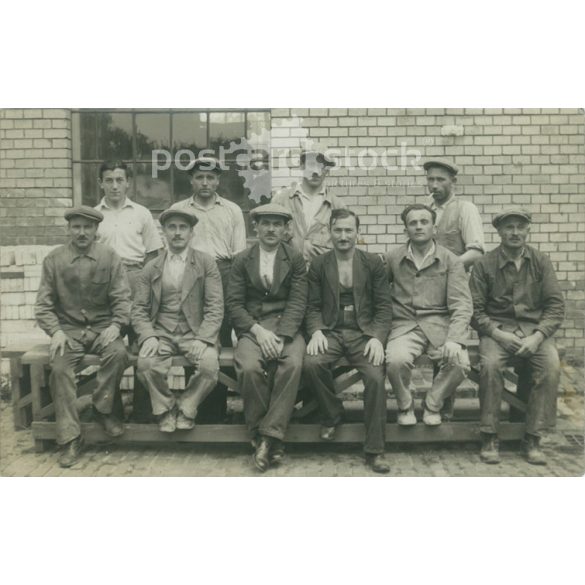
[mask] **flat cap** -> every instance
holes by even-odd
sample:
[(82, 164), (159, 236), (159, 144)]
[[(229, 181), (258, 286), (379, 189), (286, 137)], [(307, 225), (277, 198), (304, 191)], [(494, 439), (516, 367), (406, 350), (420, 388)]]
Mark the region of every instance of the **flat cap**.
[(452, 162), (445, 159), (439, 158), (434, 159), (430, 159), (424, 162), (423, 165), (424, 170), (426, 171), (430, 168), (435, 167), (439, 167), (444, 168), (454, 175), (457, 175), (460, 169)]
[(495, 215), (492, 220), (492, 224), (496, 229), (500, 223), (506, 218), (512, 216), (519, 217), (530, 223), (532, 222), (531, 213), (524, 209), (520, 207), (510, 207), (505, 209), (501, 212)]
[(90, 220), (94, 221), (98, 223), (102, 222), (104, 218), (103, 214), (99, 211), (93, 208), (88, 206), (83, 205), (67, 210), (64, 214), (64, 218), (68, 221), (75, 217), (83, 217)]
[(220, 162), (217, 158), (210, 156), (203, 156), (194, 160), (194, 161), (188, 169), (187, 172), (190, 176), (197, 170), (213, 172), (217, 173), (218, 175), (222, 173), (223, 170)]
[(318, 151), (312, 150), (303, 150), (300, 154), (300, 163), (305, 164), (307, 157), (310, 160), (312, 160), (324, 165), (333, 167), (336, 166), (336, 162), (326, 154)]
[(281, 217), (288, 221), (292, 219), (292, 215), (287, 209), (282, 206), (278, 204), (272, 203), (262, 205), (255, 208), (250, 211), (250, 215), (253, 220), (260, 216), (274, 216)]
[(163, 225), (171, 217), (176, 216), (180, 217), (185, 220), (193, 226), (198, 222), (198, 218), (194, 213), (188, 210), (174, 208), (170, 208), (165, 210), (160, 214), (159, 219), (160, 224)]

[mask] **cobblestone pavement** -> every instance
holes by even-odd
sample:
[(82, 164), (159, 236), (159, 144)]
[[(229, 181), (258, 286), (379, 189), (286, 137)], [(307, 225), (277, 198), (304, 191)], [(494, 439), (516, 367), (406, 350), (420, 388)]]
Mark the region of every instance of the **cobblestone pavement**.
[[(181, 444), (160, 446), (103, 444), (88, 447), (79, 463), (71, 469), (59, 468), (56, 447), (39, 454), (34, 451), (30, 430), (13, 431), (12, 408), (6, 401), (0, 404), (0, 476), (259, 476), (251, 461), (251, 447), (247, 445), (223, 445)], [(585, 461), (583, 443), (583, 394), (567, 393), (559, 401), (557, 430), (543, 440), (543, 447), (548, 457), (548, 465), (544, 467), (531, 466), (522, 458), (520, 442), (507, 443), (502, 446), (502, 464), (494, 466), (486, 465), (479, 460), (477, 443), (429, 445), (388, 445), (387, 452), (392, 476), (579, 476), (585, 473)], [(263, 475), (269, 477), (327, 477), (376, 476), (363, 463), (359, 445), (317, 445), (295, 444), (288, 446), (285, 461), (278, 467), (272, 468)]]

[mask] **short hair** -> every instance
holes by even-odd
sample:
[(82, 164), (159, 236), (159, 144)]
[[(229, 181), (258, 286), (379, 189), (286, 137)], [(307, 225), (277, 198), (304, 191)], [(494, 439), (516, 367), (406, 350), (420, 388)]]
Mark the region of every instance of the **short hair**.
[(408, 214), (412, 211), (419, 210), (424, 210), (428, 211), (431, 215), (433, 224), (435, 224), (436, 220), (436, 212), (430, 207), (424, 204), (415, 204), (409, 205), (403, 210), (400, 216), (405, 226), (407, 225), (407, 218)]
[(103, 162), (100, 166), (99, 171), (99, 179), (102, 180), (103, 178), (103, 174), (107, 171), (113, 171), (117, 169), (122, 169), (125, 173), (126, 179), (129, 179), (131, 175), (127, 164), (120, 160), (108, 160)]
[(343, 208), (339, 208), (341, 209), (336, 209), (332, 210), (329, 222), (330, 230), (337, 219), (344, 219), (350, 217), (354, 217), (356, 225), (356, 230), (359, 230), (360, 223), (359, 218), (355, 213), (349, 209)]

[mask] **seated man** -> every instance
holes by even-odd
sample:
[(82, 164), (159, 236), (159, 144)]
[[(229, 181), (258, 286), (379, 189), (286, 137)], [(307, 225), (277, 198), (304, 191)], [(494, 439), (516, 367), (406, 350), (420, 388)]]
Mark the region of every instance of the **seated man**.
[(227, 305), (238, 339), (234, 354), (239, 391), (243, 398), (246, 421), (253, 435), (253, 443), (256, 449), (253, 459), (256, 466), (262, 472), (282, 457), (284, 439), (297, 394), (301, 374), (305, 343), (299, 330), (303, 320), (307, 296), (306, 268), (301, 254), (282, 242), (286, 227), (292, 216), (285, 208), (275, 204), (266, 204), (251, 210), (259, 242), (236, 256), (229, 281)]
[[(136, 374), (149, 391), (154, 415), (158, 417), (160, 431), (170, 433), (176, 431), (193, 429), (198, 408), (217, 383), (219, 368), (217, 342), (223, 315), (223, 296), (221, 278), (213, 257), (189, 247), (197, 217), (191, 211), (178, 209), (166, 209), (159, 218), (169, 248), (147, 265), (139, 275), (136, 286), (136, 294), (132, 310), (132, 325), (137, 335), (140, 348)], [(173, 356), (182, 354), (195, 366), (196, 370), (178, 399), (169, 388), (167, 380)]]
[(392, 298), (392, 313), (393, 325), (386, 350), (386, 365), (388, 378), (396, 395), (399, 410), (398, 424), (406, 426), (417, 424), (410, 387), (411, 375), (415, 359), (424, 353), (439, 367), (424, 401), (423, 422), (432, 426), (441, 424), (441, 409), (446, 398), (452, 395), (469, 370), (469, 357), (465, 348), (472, 311), (472, 302), (464, 267), (460, 259), (448, 250), (434, 241), (435, 211), (425, 205), (417, 204), (406, 207), (401, 214), (408, 239), (407, 243), (389, 252), (386, 257)]
[(119, 383), (128, 364), (126, 349), (120, 337), (120, 329), (130, 322), (130, 289), (121, 260), (110, 247), (95, 242), (99, 222), (104, 218), (101, 213), (89, 207), (82, 206), (66, 211), (65, 218), (68, 222), (69, 244), (54, 249), (45, 257), (35, 310), (38, 325), (51, 337), (50, 354), (51, 371), (49, 383), (55, 406), (57, 443), (63, 446), (59, 462), (62, 467), (70, 467), (78, 461), (82, 445), (80, 421), (76, 405), (76, 392), (75, 369), (86, 353), (100, 354), (101, 362), (97, 375), (97, 383), (92, 397), (95, 414), (108, 436), (117, 437), (124, 433), (124, 427), (113, 413), (115, 403), (120, 407)]
[(474, 306), (473, 324), (480, 334), (480, 396), (482, 445), (480, 458), (487, 463), (495, 464), (500, 462), (497, 436), (501, 399), (504, 386), (503, 370), (507, 365), (521, 366), (528, 371), (530, 392), (526, 417), (526, 456), (529, 464), (546, 465), (546, 459), (539, 445), (541, 433), (550, 427), (556, 416), (556, 397), (560, 376), (560, 361), (552, 336), (562, 323), (564, 315), (564, 299), (549, 257), (526, 244), (530, 228), (531, 214), (520, 208), (510, 208), (496, 215), (492, 222), (500, 237), (501, 244), (475, 263), (470, 283)]
[(308, 385), (312, 387), (318, 401), (322, 418), (321, 439), (332, 440), (341, 421), (343, 410), (342, 401), (335, 393), (331, 367), (343, 356), (359, 371), (364, 382), (364, 414), (366, 430), (364, 449), (367, 465), (377, 473), (389, 473), (389, 467), (384, 459), (386, 414), (386, 397), (383, 362), (385, 344), (391, 324), (391, 299), (382, 260), (376, 255), (356, 249), (360, 218), (348, 209), (336, 209), (331, 212), (330, 231), (334, 249), (313, 259), (309, 272), (309, 295), (306, 319), (307, 332), (311, 338), (308, 344), (303, 369)]

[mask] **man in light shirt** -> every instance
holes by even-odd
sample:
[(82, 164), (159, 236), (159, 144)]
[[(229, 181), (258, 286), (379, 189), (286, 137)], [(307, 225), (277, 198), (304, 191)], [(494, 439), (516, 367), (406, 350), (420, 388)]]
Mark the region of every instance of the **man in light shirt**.
[(104, 161), (100, 167), (99, 172), (99, 187), (103, 193), (103, 197), (95, 209), (101, 212), (104, 219), (99, 226), (98, 235), (99, 242), (110, 246), (120, 256), (125, 267), (132, 293), (135, 289), (136, 279), (140, 270), (151, 259), (157, 256), (159, 251), (163, 246), (160, 235), (150, 211), (145, 207), (133, 201), (126, 196), (130, 186), (129, 177), (129, 171), (126, 164), (121, 161)]
[(300, 156), (300, 167), (303, 174), (301, 183), (294, 183), (289, 187), (280, 191), (273, 197), (272, 202), (283, 206), (290, 212), (293, 218), (285, 240), (302, 253), (307, 264), (315, 257), (332, 249), (331, 237), (329, 229), (329, 222), (332, 210), (345, 207), (338, 198), (330, 193), (326, 187), (326, 179), (330, 170), (336, 164), (333, 160), (322, 153), (313, 151), (303, 151)]
[(259, 241), (249, 249), (239, 254), (234, 261), (228, 289), (227, 306), (238, 337), (238, 342), (234, 355), (239, 389), (244, 401), (244, 412), (255, 448), (254, 461), (257, 468), (263, 472), (282, 457), (284, 438), (296, 399), (301, 374), (305, 344), (300, 328), (303, 320), (307, 299), (307, 281), (305, 263), (300, 253), (282, 242), (286, 227), (292, 216), (284, 207), (274, 204), (267, 204), (251, 210)]
[(425, 205), (417, 204), (406, 207), (401, 215), (409, 241), (386, 255), (392, 301), (392, 327), (386, 349), (386, 368), (388, 377), (398, 401), (398, 424), (405, 426), (415, 425), (417, 421), (410, 387), (411, 375), (415, 360), (425, 352), (439, 370), (424, 400), (423, 422), (431, 426), (440, 425), (442, 421), (440, 412), (446, 399), (454, 393), (457, 387), (464, 379), (469, 369), (469, 357), (465, 346), (473, 310), (467, 278), (461, 260), (434, 240), (435, 211)]
[[(192, 196), (173, 205), (171, 209), (189, 210), (197, 215), (199, 220), (191, 241), (191, 248), (207, 253), (216, 260), (222, 278), (224, 297), (227, 292), (227, 286), (233, 258), (238, 253), (247, 248), (245, 223), (242, 211), (238, 205), (218, 195), (217, 191), (222, 171), (220, 161), (212, 157), (201, 157), (195, 160), (188, 171), (193, 192)], [(226, 313), (220, 332), (220, 341), (223, 347), (231, 347), (231, 325)]]
[[(220, 275), (216, 263), (208, 254), (191, 249), (189, 245), (197, 218), (193, 213), (187, 210), (168, 209), (161, 214), (160, 220), (169, 249), (146, 266), (137, 279), (135, 300), (132, 309), (132, 325), (137, 334), (140, 347), (137, 369), (138, 378), (149, 391), (154, 415), (158, 417), (159, 430), (169, 433), (179, 430), (188, 430), (194, 427), (199, 406), (213, 389), (218, 379), (219, 368), (217, 339), (223, 316), (223, 295)], [(167, 378), (173, 355), (184, 355), (196, 369), (178, 400), (169, 388)]]

